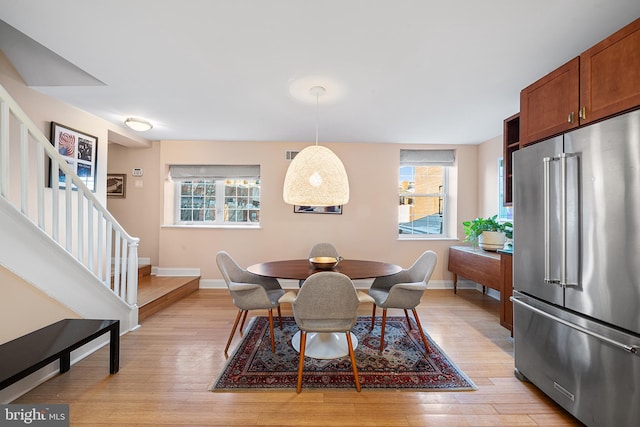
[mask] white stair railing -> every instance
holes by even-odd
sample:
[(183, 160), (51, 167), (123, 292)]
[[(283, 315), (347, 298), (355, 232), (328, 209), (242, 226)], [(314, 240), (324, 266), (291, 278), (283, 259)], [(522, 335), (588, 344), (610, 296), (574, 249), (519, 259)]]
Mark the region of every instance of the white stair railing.
[(130, 236), (69, 166), (65, 160), (1, 85), (0, 88), (0, 195), (90, 271), (107, 287), (111, 289), (124, 301), (133, 307), (137, 303), (138, 261), (137, 250), (139, 239)]

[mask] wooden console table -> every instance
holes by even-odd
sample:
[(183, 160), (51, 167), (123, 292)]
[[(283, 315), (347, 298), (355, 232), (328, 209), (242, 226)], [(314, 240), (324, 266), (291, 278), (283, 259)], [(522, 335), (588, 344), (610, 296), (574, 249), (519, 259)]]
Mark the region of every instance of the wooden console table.
[(512, 256), (508, 254), (503, 254), (487, 251), (469, 246), (453, 246), (449, 248), (448, 268), (453, 274), (454, 293), (457, 293), (457, 280), (459, 275), (485, 287), (491, 288), (500, 292), (501, 312), (501, 325), (512, 331), (512, 304), (510, 300), (512, 281)]
[(469, 246), (453, 246), (449, 248), (448, 268), (453, 274), (453, 279), (454, 293), (457, 293), (457, 276), (459, 275), (473, 281), (474, 282), (498, 291), (502, 291), (502, 283), (500, 261), (501, 255), (495, 252), (490, 252)]

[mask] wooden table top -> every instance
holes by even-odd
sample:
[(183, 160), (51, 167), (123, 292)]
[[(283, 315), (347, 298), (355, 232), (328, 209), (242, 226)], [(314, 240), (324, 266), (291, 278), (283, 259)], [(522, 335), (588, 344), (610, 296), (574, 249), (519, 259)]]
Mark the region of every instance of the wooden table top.
[(391, 275), (397, 273), (403, 269), (399, 265), (375, 261), (358, 260), (342, 259), (333, 270), (323, 270), (315, 269), (307, 259), (297, 259), (295, 260), (287, 260), (266, 262), (252, 265), (247, 268), (249, 272), (263, 276), (272, 277), (283, 279), (291, 279), (304, 280), (313, 274), (322, 271), (333, 271), (342, 273), (354, 280), (359, 279), (365, 279)]

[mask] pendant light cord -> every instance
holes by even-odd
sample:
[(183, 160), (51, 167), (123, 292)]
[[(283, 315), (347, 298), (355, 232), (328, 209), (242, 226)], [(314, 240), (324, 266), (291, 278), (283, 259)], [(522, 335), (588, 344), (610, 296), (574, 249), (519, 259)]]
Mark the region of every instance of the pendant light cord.
[(317, 91), (316, 94), (316, 133), (315, 138), (316, 146), (318, 145), (319, 125), (319, 91)]
[(316, 96), (316, 147), (318, 144), (319, 136), (319, 96), (324, 94), (326, 91), (325, 87), (319, 86), (315, 86), (310, 89), (311, 94)]

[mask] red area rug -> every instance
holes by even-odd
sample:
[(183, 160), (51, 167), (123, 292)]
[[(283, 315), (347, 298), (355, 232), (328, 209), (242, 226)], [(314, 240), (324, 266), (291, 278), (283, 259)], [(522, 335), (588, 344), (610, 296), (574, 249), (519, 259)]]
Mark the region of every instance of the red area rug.
[[(385, 333), (386, 346), (383, 353), (379, 354), (380, 320), (378, 319), (373, 330), (370, 329), (371, 317), (360, 317), (352, 330), (359, 342), (355, 353), (362, 389), (403, 389), (419, 391), (475, 390), (476, 386), (445, 354), (428, 335), (429, 352), (426, 358), (423, 344), (415, 327), (409, 331), (405, 317), (388, 317)], [(214, 392), (227, 391), (268, 390), (286, 389), (295, 391), (299, 353), (291, 346), (291, 339), (298, 329), (293, 317), (283, 317), (284, 329), (280, 330), (277, 319), (274, 319), (276, 347), (275, 354), (271, 350), (267, 317), (252, 318), (251, 325), (222, 372), (209, 389)], [(323, 388), (355, 389), (352, 370), (348, 355), (340, 358), (328, 360), (305, 357), (303, 389)]]

